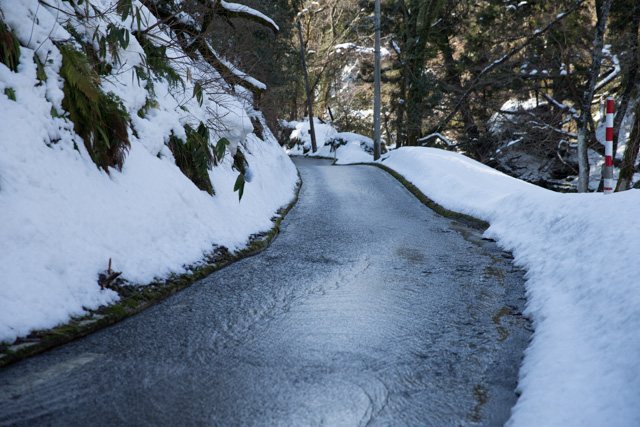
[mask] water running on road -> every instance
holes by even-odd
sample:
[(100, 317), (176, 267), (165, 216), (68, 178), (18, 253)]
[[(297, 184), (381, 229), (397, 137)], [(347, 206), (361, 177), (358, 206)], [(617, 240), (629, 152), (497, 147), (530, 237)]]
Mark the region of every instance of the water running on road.
[(525, 320), (518, 316), (524, 305), (523, 273), (513, 268), (508, 256), (473, 230), (432, 213), (387, 174), (371, 166), (333, 167), (320, 160), (296, 159), (304, 181), (299, 202), (283, 223), (282, 232), (271, 248), (261, 254), (229, 266), (137, 316), (105, 330), (34, 359), (27, 360), (0, 372), (0, 424), (103, 425), (127, 424), (164, 425), (503, 425), (516, 398), (514, 390), (521, 357), (529, 337)]

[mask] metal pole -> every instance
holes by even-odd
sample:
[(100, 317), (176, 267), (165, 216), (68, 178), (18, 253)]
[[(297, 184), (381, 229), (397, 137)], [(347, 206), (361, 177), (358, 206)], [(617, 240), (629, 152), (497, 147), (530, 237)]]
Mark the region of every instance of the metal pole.
[(315, 133), (312, 108), (312, 103), (310, 95), (307, 71), (305, 57), (304, 47), (302, 35), (301, 24), (299, 20), (297, 24), (299, 34), (301, 49), (302, 66), (304, 71), (305, 85), (307, 99), (309, 120), (310, 124), (310, 131), (312, 146), (312, 151), (314, 154), (317, 150), (316, 139)]
[(380, 110), (381, 106), (380, 93), (380, 0), (375, 0), (375, 19), (374, 23), (375, 27), (375, 57), (374, 80), (374, 162), (380, 158), (381, 150)]
[(610, 96), (606, 101), (606, 130), (605, 153), (605, 166), (603, 170), (604, 186), (603, 190), (605, 194), (611, 194), (613, 191), (613, 130), (614, 100)]

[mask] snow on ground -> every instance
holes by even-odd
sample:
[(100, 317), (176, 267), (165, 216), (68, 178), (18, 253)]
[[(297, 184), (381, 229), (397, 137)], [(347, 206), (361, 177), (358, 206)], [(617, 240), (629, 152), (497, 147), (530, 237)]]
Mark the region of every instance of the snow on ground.
[[(310, 123), (307, 118), (307, 121), (295, 122), (297, 121), (283, 123), (293, 130), (290, 137), (291, 140), (296, 142), (296, 145), (287, 152), (291, 155), (302, 155), (308, 152), (312, 149), (312, 143), (310, 133)], [(337, 133), (336, 129), (332, 125), (324, 123), (314, 117), (314, 129), (318, 151), (313, 155), (322, 156), (327, 156), (330, 151), (330, 146), (324, 147), (329, 138)]]
[[(289, 122), (280, 122), (283, 126), (293, 129), (290, 138), (293, 144), (290, 148), (284, 148), (288, 155), (303, 155), (333, 158), (337, 159), (336, 163), (340, 164), (359, 163), (373, 161), (373, 140), (365, 136), (350, 132), (339, 132), (330, 124), (324, 123), (317, 119), (314, 119), (314, 127), (316, 138), (317, 151), (314, 154), (311, 150), (310, 124), (308, 120), (299, 122), (295, 121)], [(382, 150), (386, 153), (386, 145)]]
[[(636, 224), (640, 214), (640, 189), (607, 195), (600, 193), (576, 194), (557, 193), (511, 177), (457, 153), (433, 148), (404, 147), (384, 154), (380, 162), (404, 176), (430, 198), (448, 209), (474, 216), (491, 223), (485, 235), (496, 240), (501, 247), (513, 253), (515, 263), (526, 270), (527, 308), (526, 315), (532, 319), (535, 331), (520, 370), (519, 391), (521, 395), (512, 412), (508, 426), (640, 426), (640, 325), (640, 264), (634, 260), (640, 250), (640, 231)], [(354, 143), (338, 147), (338, 164), (372, 162), (372, 157)], [(318, 152), (324, 156), (325, 146)]]
[[(217, 245), (233, 250), (243, 247), (251, 234), (271, 229), (273, 213), (293, 199), (297, 178), (296, 169), (269, 131), (260, 113), (252, 110), (239, 94), (218, 93), (204, 99), (202, 105), (187, 94), (193, 93), (193, 84), (184, 75), (185, 90), (173, 91), (165, 80), (154, 79), (155, 106), (143, 116), (137, 114), (151, 95), (146, 89), (144, 81), (137, 81), (130, 66), (124, 66), (102, 80), (102, 88), (121, 97), (132, 121), (131, 145), (121, 172), (112, 169), (109, 174), (95, 166), (68, 118), (52, 115), (52, 109), (62, 113), (62, 81), (59, 76), (61, 54), (50, 38), (65, 39), (69, 36), (56, 21), (56, 11), (43, 6), (36, 0), (0, 1), (5, 20), (23, 45), (18, 72), (13, 72), (0, 62), (0, 233), (0, 342), (27, 335), (31, 330), (51, 327), (117, 299), (115, 291), (101, 289), (97, 282), (98, 274), (107, 270), (110, 258), (114, 271), (121, 271), (124, 279), (143, 284), (185, 271), (185, 266), (198, 262)], [(211, 136), (212, 145), (222, 136), (230, 140), (228, 151), (233, 153), (240, 144), (250, 169), (241, 202), (233, 189), (238, 173), (231, 168), (232, 160), (228, 152), (222, 164), (209, 171), (216, 195), (212, 196), (197, 188), (179, 169), (166, 143), (171, 133), (184, 138), (186, 123), (194, 126), (212, 117), (225, 117), (226, 128)], [(44, 84), (38, 80), (34, 54), (41, 56), (48, 78)], [(261, 121), (264, 128), (264, 142), (254, 134), (250, 116)], [(193, 76), (215, 73), (199, 64), (190, 64)], [(140, 48), (131, 38), (132, 60), (139, 59)], [(154, 21), (148, 11), (143, 21), (153, 25)], [(7, 94), (8, 87), (15, 92), (15, 102)], [(60, 2), (57, 6), (70, 8), (69, 3)], [(163, 32), (157, 32), (155, 38), (167, 37)], [(139, 2), (134, 3), (144, 13), (145, 9)]]

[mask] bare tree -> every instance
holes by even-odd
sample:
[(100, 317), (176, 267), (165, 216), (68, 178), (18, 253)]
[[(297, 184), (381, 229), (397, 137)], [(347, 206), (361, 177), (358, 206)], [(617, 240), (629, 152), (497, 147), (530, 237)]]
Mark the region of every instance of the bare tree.
[(595, 33), (592, 57), (592, 62), (588, 76), (587, 87), (583, 95), (581, 105), (581, 113), (578, 120), (578, 157), (579, 165), (578, 192), (587, 192), (589, 180), (589, 165), (587, 147), (587, 134), (591, 112), (591, 106), (597, 80), (599, 76), (602, 60), (602, 51), (607, 20), (611, 4), (611, 0), (602, 0), (597, 8), (598, 19), (595, 28)]

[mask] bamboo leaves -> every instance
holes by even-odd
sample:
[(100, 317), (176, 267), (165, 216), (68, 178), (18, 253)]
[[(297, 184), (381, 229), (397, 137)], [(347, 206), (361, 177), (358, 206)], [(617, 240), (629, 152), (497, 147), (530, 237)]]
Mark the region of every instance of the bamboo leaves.
[(20, 55), (20, 45), (17, 39), (0, 18), (0, 61), (9, 67), (12, 71), (16, 72), (18, 66)]
[(120, 170), (124, 163), (125, 154), (130, 146), (128, 135), (129, 117), (121, 102), (115, 95), (102, 93), (99, 86), (100, 80), (85, 54), (77, 50), (71, 45), (64, 44), (59, 47), (63, 57), (60, 75), (64, 80), (63, 91), (65, 95), (61, 106), (69, 113), (69, 118), (74, 124), (74, 130), (84, 141), (85, 147), (96, 165), (109, 173), (109, 168), (114, 167)]

